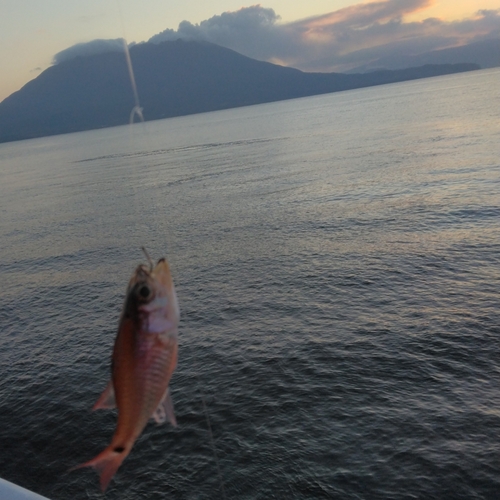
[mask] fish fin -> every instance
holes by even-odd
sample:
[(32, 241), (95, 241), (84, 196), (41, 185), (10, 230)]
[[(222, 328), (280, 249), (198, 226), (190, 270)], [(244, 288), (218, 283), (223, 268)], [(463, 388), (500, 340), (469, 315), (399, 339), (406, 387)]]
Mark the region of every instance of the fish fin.
[(175, 416), (172, 398), (171, 397), (169, 388), (167, 388), (166, 392), (155, 411), (153, 412), (152, 417), (156, 422), (158, 424), (163, 424), (167, 419), (175, 428), (177, 425), (176, 418)]
[[(123, 447), (109, 446), (93, 459), (70, 469), (70, 471), (86, 467), (91, 467), (95, 469), (100, 476), (100, 484), (102, 492), (104, 493), (108, 486), (112, 478), (115, 474), (125, 458), (129, 454), (130, 450)], [(123, 450), (118, 452), (117, 453), (116, 449)]]
[(102, 409), (112, 409), (116, 407), (115, 395), (114, 388), (112, 380), (110, 380), (105, 389), (93, 407), (93, 410)]

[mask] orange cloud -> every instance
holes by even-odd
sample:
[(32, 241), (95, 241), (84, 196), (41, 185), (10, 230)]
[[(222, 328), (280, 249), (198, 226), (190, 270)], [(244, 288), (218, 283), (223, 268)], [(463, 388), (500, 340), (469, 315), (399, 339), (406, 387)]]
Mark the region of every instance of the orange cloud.
[(302, 26), (303, 30), (302, 34), (304, 41), (315, 42), (326, 42), (332, 38), (332, 25), (340, 28), (348, 26), (352, 30), (362, 30), (376, 23), (386, 23), (396, 19), (401, 19), (406, 15), (425, 10), (434, 4), (436, 0), (379, 0), (374, 2), (356, 4), (324, 15), (297, 22), (291, 25)]
[[(308, 71), (348, 71), (356, 68), (363, 70), (380, 67), (405, 67), (413, 57), (425, 62), (420, 55), (487, 39), (500, 38), (500, 9), (479, 11), (474, 17), (451, 21), (447, 21), (429, 16), (418, 21), (411, 18), (433, 10), (438, 4), (433, 0), (377, 0), (366, 3), (360, 3), (336, 11), (290, 23), (279, 23), (279, 16), (272, 10), (257, 5), (212, 17), (196, 25), (183, 21), (177, 30), (166, 30), (151, 39), (153, 43), (181, 38), (208, 41), (230, 48), (248, 56), (261, 60), (274, 61)], [(495, 64), (490, 57), (488, 64)]]
[(442, 0), (431, 3), (433, 4), (425, 9), (416, 11), (405, 16), (405, 20), (409, 22), (422, 21), (430, 17), (449, 22), (461, 20), (475, 17), (478, 10), (497, 10), (500, 6), (499, 0)]
[[(357, 26), (361, 27), (375, 20), (378, 22), (384, 22), (397, 17), (427, 9), (436, 2), (433, 0), (408, 0), (406, 1), (391, 2), (385, 1), (377, 1), (366, 3), (360, 3), (320, 16), (313, 18), (306, 22), (311, 29), (317, 29), (334, 24), (348, 23), (352, 26)], [(300, 24), (305, 21), (299, 21)]]

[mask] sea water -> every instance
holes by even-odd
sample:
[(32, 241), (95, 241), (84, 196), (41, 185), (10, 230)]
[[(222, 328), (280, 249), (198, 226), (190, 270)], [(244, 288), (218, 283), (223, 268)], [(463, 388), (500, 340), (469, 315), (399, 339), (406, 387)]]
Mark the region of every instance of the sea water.
[(220, 499), (222, 481), (228, 499), (497, 499), (500, 494), (500, 100), (499, 69), (495, 69), (344, 92), (134, 125), (0, 145), (0, 476), (55, 500), (102, 498), (94, 471), (67, 469), (92, 458), (109, 443), (116, 424), (116, 412), (90, 410), (110, 377), (110, 357), (127, 282), (137, 263), (146, 261), (139, 248), (144, 245), (155, 259), (166, 255), (171, 264), (182, 311), (178, 367), (170, 383), (179, 427), (148, 425), (105, 493), (108, 499)]

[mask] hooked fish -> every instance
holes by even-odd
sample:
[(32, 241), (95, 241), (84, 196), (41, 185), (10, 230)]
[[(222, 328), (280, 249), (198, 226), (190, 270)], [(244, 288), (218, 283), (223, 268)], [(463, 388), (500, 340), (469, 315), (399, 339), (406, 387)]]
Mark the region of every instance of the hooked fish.
[(109, 446), (93, 459), (76, 467), (93, 467), (100, 475), (100, 485), (103, 492), (140, 435), (151, 417), (159, 424), (168, 420), (172, 425), (177, 426), (169, 387), (169, 382), (177, 364), (178, 338), (177, 329), (180, 313), (175, 290), (168, 264), (164, 258), (160, 259), (155, 267), (149, 258), (151, 267), (139, 265), (130, 279), (112, 355), (112, 377), (105, 390), (95, 404), (93, 409), (106, 409), (118, 407), (118, 420), (116, 430)]

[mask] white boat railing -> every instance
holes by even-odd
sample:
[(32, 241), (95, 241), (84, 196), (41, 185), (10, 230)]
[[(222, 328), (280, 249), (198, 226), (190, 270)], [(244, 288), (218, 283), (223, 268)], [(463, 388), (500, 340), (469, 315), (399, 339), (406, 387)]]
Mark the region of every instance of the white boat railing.
[(19, 486), (9, 482), (0, 478), (0, 500), (50, 500), (45, 497), (39, 495)]

